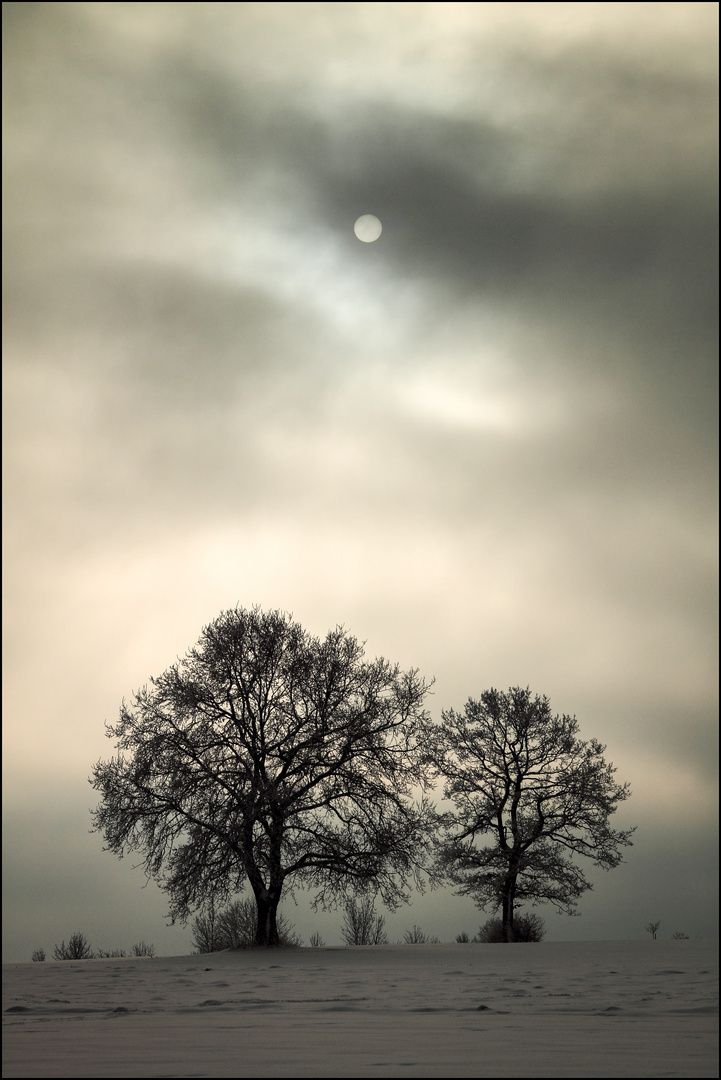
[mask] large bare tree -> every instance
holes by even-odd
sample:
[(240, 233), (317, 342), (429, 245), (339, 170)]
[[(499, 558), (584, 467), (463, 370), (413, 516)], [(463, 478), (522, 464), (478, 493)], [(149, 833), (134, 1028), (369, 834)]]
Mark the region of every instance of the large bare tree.
[(196, 647), (122, 706), (118, 724), (108, 726), (107, 736), (117, 741), (117, 755), (94, 766), (91, 782), (103, 797), (92, 817), (109, 850), (121, 856), (127, 851), (143, 852), (145, 869), (170, 895), (170, 915), (181, 920), (208, 901), (226, 902), (249, 882), (257, 905), (257, 945), (278, 945), (276, 913), (284, 886), (302, 885), (316, 890), (315, 902), (326, 904), (370, 888), (391, 908), (408, 899), (410, 885), (423, 886), (423, 871), (430, 866), (436, 816), (425, 796), (414, 803), (413, 789), (425, 791), (429, 773), (418, 742), (424, 723), (423, 701), (429, 687), (415, 670), (403, 671), (383, 659), (365, 660), (362, 644), (340, 627), (321, 640), (310, 635), (286, 613), (237, 608), (225, 612), (203, 630)]
[(620, 803), (630, 797), (629, 785), (615, 783), (615, 768), (602, 757), (605, 747), (595, 740), (580, 741), (576, 717), (552, 715), (548, 699), (516, 686), (505, 693), (492, 689), (483, 693), (480, 700), (469, 699), (462, 715), (451, 709), (443, 713), (443, 724), (435, 731), (429, 726), (428, 743), (437, 773), (445, 779), (444, 796), (455, 804), (455, 812), (446, 815), (446, 833), (439, 860), (460, 894), (472, 896), (481, 908), (491, 907), (502, 911), (503, 941), (514, 941), (514, 909), (517, 902), (546, 903), (572, 914), (579, 896), (592, 887), (575, 860), (576, 855), (590, 858), (595, 865), (608, 870), (622, 862), (621, 849), (630, 844), (634, 829), (613, 830), (608, 821)]

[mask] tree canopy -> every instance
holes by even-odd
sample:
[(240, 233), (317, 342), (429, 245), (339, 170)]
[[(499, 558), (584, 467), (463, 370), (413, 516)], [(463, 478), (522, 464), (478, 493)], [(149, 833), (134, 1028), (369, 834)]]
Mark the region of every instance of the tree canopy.
[(258, 908), (257, 944), (277, 945), (276, 911), (284, 886), (302, 885), (316, 890), (315, 902), (326, 904), (371, 887), (390, 908), (408, 899), (409, 886), (423, 887), (423, 872), (430, 867), (436, 815), (425, 797), (414, 803), (413, 789), (426, 789), (429, 771), (420, 743), (425, 721), (423, 702), (429, 686), (415, 670), (402, 671), (382, 658), (366, 661), (362, 644), (339, 626), (322, 640), (310, 635), (286, 613), (237, 608), (224, 612), (203, 630), (197, 644), (184, 657), (122, 704), (119, 723), (107, 726), (107, 736), (116, 740), (117, 755), (94, 766), (91, 784), (103, 795), (92, 821), (113, 853), (142, 852), (145, 870), (170, 896), (170, 915), (181, 920), (209, 901), (226, 902), (249, 882)]
[(608, 821), (620, 803), (630, 796), (629, 785), (615, 783), (615, 768), (603, 759), (604, 746), (594, 739), (581, 742), (575, 717), (552, 715), (548, 699), (516, 686), (505, 693), (492, 689), (467, 702), (463, 713), (444, 711), (441, 727), (428, 733), (436, 772), (445, 779), (444, 796), (454, 802), (455, 811), (445, 816), (445, 838), (439, 859), (460, 894), (472, 896), (480, 907), (501, 908), (504, 941), (514, 940), (514, 907), (517, 902), (548, 903), (567, 913), (574, 913), (579, 896), (592, 887), (575, 861), (575, 856), (585, 856), (607, 871), (622, 862), (621, 849), (631, 844), (633, 829), (613, 830)]

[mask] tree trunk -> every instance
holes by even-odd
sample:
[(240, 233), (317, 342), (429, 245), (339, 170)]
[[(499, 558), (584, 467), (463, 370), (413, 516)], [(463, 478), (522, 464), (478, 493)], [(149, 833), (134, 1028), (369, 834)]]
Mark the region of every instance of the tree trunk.
[(280, 944), (277, 926), (277, 910), (280, 899), (281, 888), (268, 890), (264, 888), (254, 891), (257, 907), (257, 927), (255, 944), (259, 947), (276, 947)]
[(503, 885), (502, 900), (502, 942), (506, 943), (515, 941), (515, 935), (513, 919), (515, 894), (516, 888), (516, 874), (509, 874), (504, 881)]

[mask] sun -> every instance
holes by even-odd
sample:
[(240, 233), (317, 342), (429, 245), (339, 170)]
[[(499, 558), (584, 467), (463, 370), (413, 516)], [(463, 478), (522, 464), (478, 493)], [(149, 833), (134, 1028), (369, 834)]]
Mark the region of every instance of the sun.
[(354, 227), (354, 233), (359, 240), (365, 243), (370, 243), (375, 241), (380, 237), (382, 230), (382, 225), (379, 219), (375, 216), (371, 214), (366, 214), (359, 217), (356, 221)]

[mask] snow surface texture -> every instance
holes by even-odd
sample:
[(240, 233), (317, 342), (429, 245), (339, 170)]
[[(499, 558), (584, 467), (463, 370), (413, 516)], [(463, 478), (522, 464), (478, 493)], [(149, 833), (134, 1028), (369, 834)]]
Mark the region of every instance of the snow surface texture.
[(493, 945), (419, 945), (228, 952), (183, 957), (9, 964), (3, 966), (4, 1077), (717, 1077), (718, 962), (716, 941), (648, 941)]

